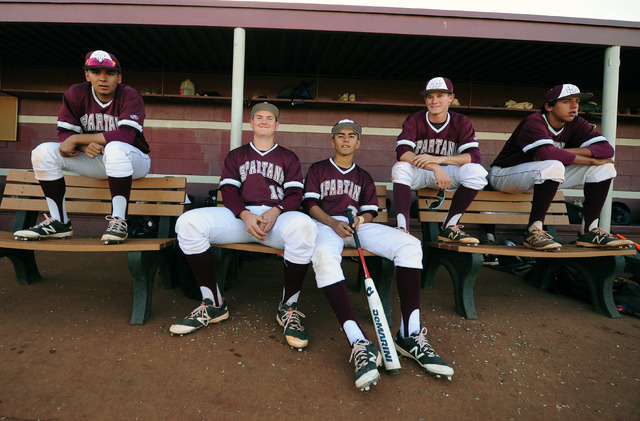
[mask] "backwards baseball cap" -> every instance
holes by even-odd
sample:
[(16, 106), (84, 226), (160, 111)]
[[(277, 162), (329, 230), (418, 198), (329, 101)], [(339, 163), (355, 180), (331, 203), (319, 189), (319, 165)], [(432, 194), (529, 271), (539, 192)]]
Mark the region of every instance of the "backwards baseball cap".
[(362, 130), (360, 125), (349, 119), (343, 119), (333, 126), (331, 133), (332, 138), (338, 132), (343, 129), (350, 129), (356, 132), (359, 140), (361, 136)]
[(558, 85), (547, 91), (544, 98), (544, 102), (546, 103), (569, 97), (576, 97), (582, 100), (586, 100), (592, 97), (593, 95), (592, 93), (584, 92), (580, 92), (579, 88), (572, 84), (564, 84), (562, 85)]
[(452, 95), (453, 91), (453, 86), (451, 80), (447, 78), (440, 77), (436, 77), (429, 80), (426, 85), (425, 90), (421, 91), (419, 95), (426, 96), (430, 93), (435, 92), (446, 92)]
[(252, 110), (251, 111), (251, 120), (257, 112), (262, 111), (268, 111), (272, 113), (275, 117), (277, 122), (279, 119), (279, 111), (278, 109), (275, 105), (265, 102), (261, 103), (259, 103), (253, 106)]
[(121, 71), (120, 64), (115, 56), (103, 50), (96, 50), (90, 52), (86, 54), (83, 68), (86, 70), (92, 68), (110, 69), (114, 70)]

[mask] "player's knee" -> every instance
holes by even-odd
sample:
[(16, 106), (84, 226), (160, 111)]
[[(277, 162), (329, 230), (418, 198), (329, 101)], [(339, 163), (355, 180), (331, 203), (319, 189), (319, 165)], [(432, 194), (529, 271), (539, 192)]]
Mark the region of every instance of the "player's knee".
[(42, 143), (32, 150), (31, 154), (31, 158), (32, 166), (35, 170), (46, 167), (50, 167), (56, 161), (59, 154), (59, 143), (53, 142), (46, 142)]
[(464, 186), (471, 189), (476, 190), (482, 190), (488, 183), (487, 177), (488, 173), (482, 165), (474, 163), (469, 163), (460, 167), (459, 177), (460, 175), (460, 183)]
[(585, 182), (590, 182), (595, 183), (615, 178), (617, 176), (617, 172), (613, 163), (608, 163), (606, 164), (592, 167), (589, 172), (589, 173)]
[(412, 167), (410, 163), (402, 161), (395, 163), (392, 169), (392, 182), (400, 183), (404, 184), (411, 185), (412, 175)]
[(540, 181), (545, 182), (543, 181), (551, 180), (559, 182), (564, 182), (565, 176), (565, 167), (563, 163), (557, 160), (550, 160), (544, 161), (545, 165), (539, 168)]

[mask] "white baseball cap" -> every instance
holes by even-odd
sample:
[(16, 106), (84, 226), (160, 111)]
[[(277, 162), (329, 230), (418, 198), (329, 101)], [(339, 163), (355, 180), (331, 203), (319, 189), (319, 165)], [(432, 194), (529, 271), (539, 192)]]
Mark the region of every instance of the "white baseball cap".
[(587, 92), (580, 92), (579, 88), (575, 85), (571, 84), (564, 84), (562, 85), (558, 85), (547, 91), (544, 98), (544, 102), (546, 103), (569, 97), (576, 97), (582, 100), (586, 100), (591, 98), (594, 94)]

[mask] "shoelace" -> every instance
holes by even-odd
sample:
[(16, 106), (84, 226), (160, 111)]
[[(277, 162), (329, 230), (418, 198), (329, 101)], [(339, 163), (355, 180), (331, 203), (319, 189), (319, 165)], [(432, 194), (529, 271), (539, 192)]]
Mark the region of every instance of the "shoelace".
[(419, 333), (415, 338), (417, 343), (420, 348), (420, 350), (426, 352), (429, 357), (438, 357), (438, 355), (433, 349), (426, 338), (428, 330), (424, 326)]
[(289, 308), (282, 317), (284, 325), (284, 332), (289, 328), (296, 330), (300, 330), (300, 331), (304, 330), (301, 324), (300, 317), (306, 317), (305, 315), (296, 309), (292, 308)]
[(595, 232), (597, 236), (603, 236), (609, 238), (614, 238), (614, 236), (606, 231), (599, 227), (595, 228), (597, 229), (592, 230), (592, 232)]
[(369, 343), (362, 340), (359, 340), (354, 343), (351, 355), (349, 361), (355, 360), (356, 370), (358, 370), (362, 367), (366, 365), (368, 362), (366, 346)]
[[(204, 326), (207, 326), (210, 319), (211, 319), (208, 314), (207, 308), (207, 304), (203, 301), (202, 304), (191, 312), (187, 318), (190, 319), (195, 319), (200, 318), (204, 319), (202, 322)], [(202, 317), (202, 316), (206, 316), (207, 317)]]
[(534, 230), (530, 232), (534, 234), (536, 240), (540, 242), (548, 240), (555, 241), (551, 235), (547, 232), (543, 230)]
[(44, 226), (49, 225), (55, 221), (55, 220), (51, 218), (45, 213), (44, 216), (45, 218), (46, 219), (35, 226), (32, 228), (36, 228)]
[(464, 225), (455, 225), (455, 226), (448, 227), (458, 235), (466, 235), (466, 233), (460, 229), (464, 227)]
[(109, 216), (105, 216), (105, 217), (109, 222), (108, 227), (107, 229), (111, 231), (122, 233), (127, 232), (127, 224), (125, 220), (122, 220), (115, 217)]

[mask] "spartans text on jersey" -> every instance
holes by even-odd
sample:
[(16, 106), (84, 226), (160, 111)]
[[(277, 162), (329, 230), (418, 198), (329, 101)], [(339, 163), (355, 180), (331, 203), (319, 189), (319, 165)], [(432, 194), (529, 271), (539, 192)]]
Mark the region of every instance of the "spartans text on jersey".
[(241, 182), (245, 181), (248, 175), (259, 174), (266, 178), (271, 179), (283, 186), (285, 177), (281, 166), (273, 164), (272, 162), (256, 160), (250, 160), (239, 166), (239, 170)]
[(104, 132), (113, 131), (118, 129), (117, 125), (118, 121), (117, 117), (108, 114), (96, 113), (92, 113), (90, 114), (86, 114), (81, 117), (80, 121), (85, 132)]
[(425, 153), (433, 155), (449, 156), (453, 156), (457, 155), (457, 143), (455, 142), (443, 139), (422, 139), (416, 141), (416, 145), (414, 149), (414, 154), (423, 154)]
[(350, 180), (332, 179), (323, 181), (320, 186), (320, 200), (321, 200), (328, 196), (337, 196), (347, 194), (353, 201), (359, 202), (359, 198), (362, 187)]

